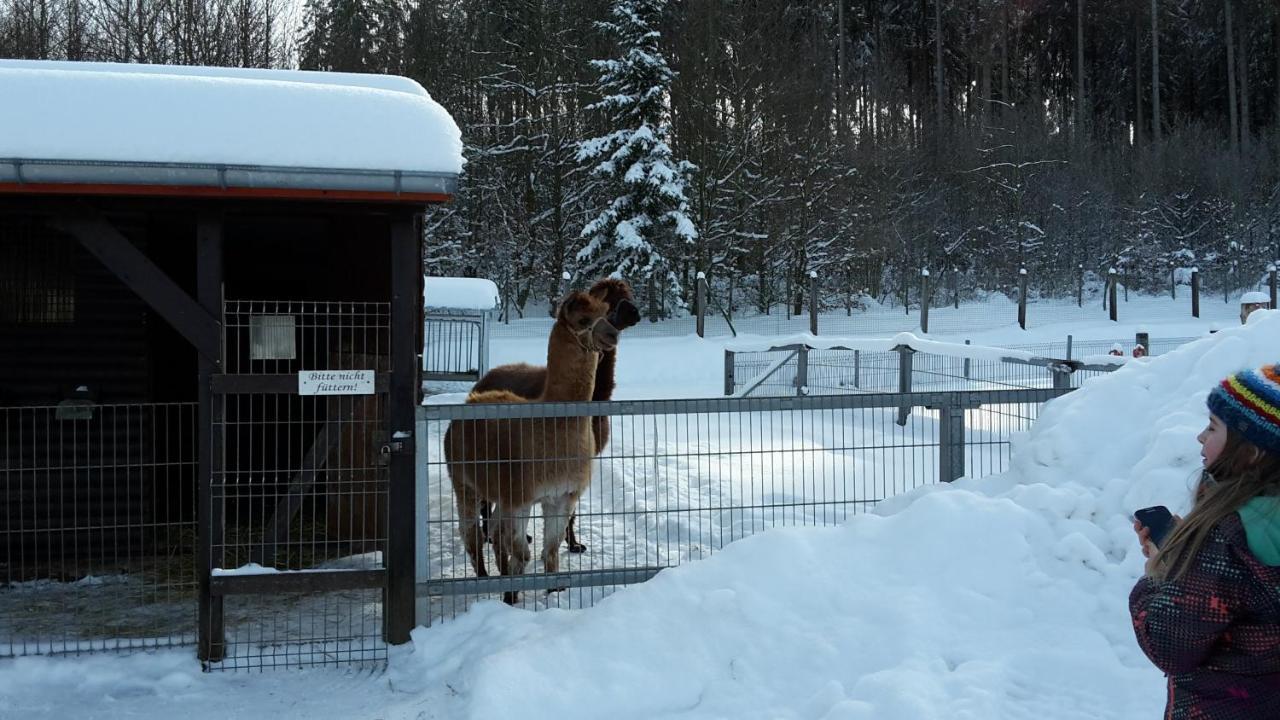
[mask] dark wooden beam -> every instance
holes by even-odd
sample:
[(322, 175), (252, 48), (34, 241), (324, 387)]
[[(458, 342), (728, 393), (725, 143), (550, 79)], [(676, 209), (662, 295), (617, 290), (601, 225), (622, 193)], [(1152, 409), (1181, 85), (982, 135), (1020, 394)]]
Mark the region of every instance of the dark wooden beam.
[(388, 402), (389, 435), (393, 449), (390, 459), (388, 538), (386, 558), (387, 578), (384, 608), (386, 642), (397, 644), (408, 642), (415, 622), (416, 591), (415, 584), (415, 527), (417, 503), (415, 481), (415, 408), (420, 387), (417, 339), (421, 324), (422, 304), (421, 297), (422, 267), (420, 216), (415, 213), (405, 213), (392, 219), (390, 236), (391, 248), (391, 384)]
[(184, 291), (124, 236), (101, 216), (73, 215), (53, 218), (49, 225), (73, 236), (154, 310), (184, 336), (204, 359), (216, 362), (220, 356), (221, 331), (218, 314), (202, 307)]
[[(221, 595), (213, 595), (209, 573), (214, 566), (213, 547), (221, 547), (223, 540), (223, 519), (220, 505), (213, 501), (214, 477), (221, 473), (223, 396), (213, 393), (212, 378), (221, 371), (222, 360), (219, 352), (212, 357), (200, 356), (198, 364), (198, 430), (197, 559), (196, 569), (198, 580), (198, 658), (206, 662), (217, 662), (223, 659), (225, 652), (224, 604)], [(197, 293), (201, 310), (211, 316), (220, 318), (222, 303), (223, 269), (223, 224), (220, 216), (202, 215), (198, 217), (196, 237)], [(217, 334), (215, 348), (221, 348), (221, 324), (214, 326)]]

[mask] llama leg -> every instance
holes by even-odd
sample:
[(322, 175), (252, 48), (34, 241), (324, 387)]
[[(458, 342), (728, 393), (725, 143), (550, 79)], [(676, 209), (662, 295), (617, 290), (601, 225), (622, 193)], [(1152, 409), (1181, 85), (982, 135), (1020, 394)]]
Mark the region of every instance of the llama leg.
[(587, 546), (579, 542), (575, 532), (576, 512), (570, 516), (565, 533), (565, 539), (570, 553), (582, 553), (587, 550)]
[[(519, 575), (524, 573), (531, 556), (528, 543), (524, 536), (528, 517), (526, 509), (518, 514), (508, 514), (500, 506), (493, 515), (493, 521), (496, 526), (494, 546), (500, 573), (505, 576)], [(514, 605), (519, 601), (519, 591), (506, 591), (503, 596), (504, 602)]]
[(454, 487), (459, 525), (459, 531), (469, 558), (478, 577), (488, 576), (483, 550), (484, 536), (478, 516), (478, 511), (482, 505), (487, 505), (471, 487), (455, 481)]
[[(542, 557), (545, 572), (554, 573), (559, 571), (559, 550), (561, 538), (565, 537), (570, 518), (577, 501), (577, 494), (568, 494), (542, 500), (544, 518), (544, 533)], [(554, 588), (550, 591), (558, 591), (564, 588)]]

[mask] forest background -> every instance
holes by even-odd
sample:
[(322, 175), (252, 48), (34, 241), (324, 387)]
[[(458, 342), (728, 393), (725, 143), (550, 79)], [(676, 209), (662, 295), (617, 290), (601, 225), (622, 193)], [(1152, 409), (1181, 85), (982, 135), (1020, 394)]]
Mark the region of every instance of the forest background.
[[(1025, 267), (1035, 297), (1071, 297), (1115, 271), (1128, 290), (1167, 293), (1196, 267), (1206, 288), (1226, 296), (1253, 288), (1280, 255), (1280, 4), (1271, 0), (690, 0), (310, 0), (303, 6), (276, 0), (0, 0), (0, 57), (293, 68), (402, 74), (417, 79), (454, 117), (463, 131), (467, 165), (455, 202), (428, 215), (428, 266), (433, 274), (489, 277), (498, 283), (515, 312), (544, 312), (566, 287), (618, 269), (616, 257), (589, 252), (584, 229), (618, 198), (619, 185), (580, 152), (584, 142), (628, 129), (602, 99), (610, 94), (599, 59), (643, 59), (659, 69), (646, 119), (682, 169), (683, 210), (694, 232), (657, 227), (645, 236), (650, 263), (626, 267), (651, 319), (682, 311), (699, 271), (707, 274), (713, 305), (726, 313), (804, 311), (813, 271), (822, 307), (852, 310), (867, 302), (918, 304), (923, 269), (932, 272), (931, 292), (970, 298), (1014, 291)], [(630, 38), (618, 28), (619, 9), (639, 14), (651, 35)]]

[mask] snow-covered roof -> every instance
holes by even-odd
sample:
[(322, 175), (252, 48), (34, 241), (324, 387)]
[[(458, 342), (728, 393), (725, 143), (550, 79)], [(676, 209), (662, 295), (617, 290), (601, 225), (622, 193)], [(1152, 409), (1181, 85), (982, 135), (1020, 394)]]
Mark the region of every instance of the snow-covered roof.
[(497, 308), (501, 302), (496, 284), (490, 280), (481, 278), (466, 278), (425, 276), (424, 281), (424, 307), (431, 308), (490, 311)]
[(56, 183), (169, 186), (381, 193), (402, 197), (451, 195), (463, 165), (461, 133), (450, 115), (416, 82), (404, 77), (294, 71), (46, 61), (0, 60), (0, 189)]
[(1270, 304), (1270, 295), (1267, 293), (1255, 291), (1251, 291), (1243, 294), (1240, 300), (1241, 304)]

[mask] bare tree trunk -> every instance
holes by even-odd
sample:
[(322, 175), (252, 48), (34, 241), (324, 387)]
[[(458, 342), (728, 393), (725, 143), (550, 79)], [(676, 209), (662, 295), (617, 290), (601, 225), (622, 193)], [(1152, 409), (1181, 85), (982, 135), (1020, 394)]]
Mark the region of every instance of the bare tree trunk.
[(1142, 80), (1142, 64), (1141, 38), (1142, 34), (1141, 11), (1141, 4), (1134, 4), (1134, 46), (1135, 90), (1135, 123), (1133, 134), (1135, 146), (1142, 146), (1145, 132), (1145, 127)]
[(1236, 61), (1233, 42), (1233, 0), (1225, 0), (1224, 9), (1227, 76), (1229, 115), (1229, 137), (1232, 153), (1239, 153), (1239, 144), (1237, 102), (1235, 70)]
[(1159, 43), (1159, 11), (1158, 0), (1151, 0), (1152, 76), (1152, 120), (1153, 140), (1158, 147), (1162, 141), (1162, 135), (1160, 101)]
[(1250, 87), (1249, 76), (1249, 42), (1250, 34), (1248, 30), (1249, 26), (1247, 18), (1242, 18), (1241, 25), (1244, 29), (1239, 40), (1237, 50), (1240, 109), (1240, 122), (1239, 126), (1241, 147), (1246, 154), (1250, 149), (1251, 143)]
[(1076, 64), (1076, 116), (1074, 126), (1075, 136), (1078, 142), (1084, 139), (1087, 114), (1085, 92), (1084, 65), (1084, 0), (1077, 0)]
[(845, 46), (844, 0), (837, 0), (837, 71), (836, 76), (837, 82), (836, 105), (837, 131), (836, 136), (838, 144), (843, 144), (845, 131), (845, 78), (844, 74), (846, 65)]
[[(1272, 13), (1272, 35), (1274, 68), (1273, 77), (1280, 79), (1280, 8), (1273, 8)], [(1273, 88), (1273, 124), (1280, 121), (1280, 88)]]
[(935, 108), (938, 129), (942, 129), (945, 123), (944, 108), (944, 83), (942, 53), (942, 5), (945, 0), (935, 0), (934, 27), (935, 43)]
[(1007, 110), (1011, 104), (1009, 81), (1009, 61), (1008, 40), (1009, 26), (1008, 5), (1005, 4), (1002, 11), (1001, 38), (1001, 102), (1001, 117), (1005, 118)]

